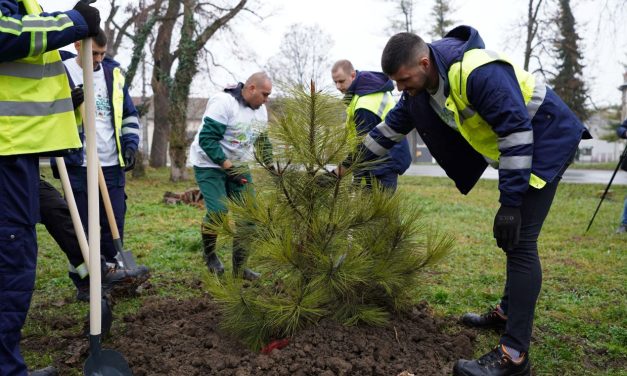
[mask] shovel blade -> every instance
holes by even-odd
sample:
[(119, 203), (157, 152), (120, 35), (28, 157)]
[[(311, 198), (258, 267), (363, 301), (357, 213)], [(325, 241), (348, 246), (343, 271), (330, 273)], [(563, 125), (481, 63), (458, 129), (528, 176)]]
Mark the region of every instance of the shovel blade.
[(131, 269), (135, 269), (137, 268), (137, 264), (134, 256), (131, 251), (125, 250), (120, 250), (116, 256), (116, 257), (119, 261), (121, 261), (125, 268)]
[(132, 372), (127, 362), (121, 354), (112, 350), (105, 349), (96, 354), (92, 353), (87, 359), (83, 368), (83, 374), (86, 376), (132, 376)]

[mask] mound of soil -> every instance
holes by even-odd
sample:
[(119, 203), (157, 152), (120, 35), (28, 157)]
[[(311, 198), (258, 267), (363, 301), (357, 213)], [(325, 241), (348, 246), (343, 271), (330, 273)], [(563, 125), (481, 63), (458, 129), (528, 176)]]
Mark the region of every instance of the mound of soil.
[[(117, 350), (127, 359), (135, 376), (183, 375), (187, 376), (204, 375), (311, 375), (322, 376), (345, 375), (396, 375), (400, 374), (433, 375), (449, 375), (456, 359), (472, 357), (475, 334), (471, 331), (456, 326), (444, 319), (434, 318), (425, 303), (417, 305), (410, 313), (394, 316), (386, 327), (343, 327), (327, 320), (290, 338), (288, 345), (265, 354), (252, 352), (234, 338), (219, 329), (220, 315), (217, 305), (206, 295), (198, 299), (179, 301), (171, 298), (151, 297), (146, 300), (137, 314), (123, 318), (125, 328), (121, 329), (119, 323), (112, 337), (103, 347)], [(62, 369), (80, 369), (88, 351), (84, 337), (69, 334), (66, 338), (46, 342), (44, 338), (26, 338), (23, 346), (51, 346), (63, 350), (68, 357), (54, 361)], [(445, 328), (458, 330), (454, 334), (444, 333)]]

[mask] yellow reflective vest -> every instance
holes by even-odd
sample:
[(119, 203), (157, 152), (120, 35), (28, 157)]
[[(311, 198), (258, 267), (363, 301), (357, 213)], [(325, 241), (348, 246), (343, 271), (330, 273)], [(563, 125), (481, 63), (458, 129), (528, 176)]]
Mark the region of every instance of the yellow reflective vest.
[(350, 142), (354, 143), (353, 147), (356, 147), (358, 143), (357, 130), (357, 125), (355, 121), (355, 114), (358, 109), (365, 109), (375, 114), (383, 120), (389, 111), (394, 107), (396, 103), (391, 93), (389, 92), (378, 92), (362, 96), (354, 94), (346, 110), (347, 116), (346, 124)]
[(52, 152), (80, 148), (81, 142), (76, 132), (77, 128), (68, 80), (58, 50), (46, 52), (46, 31), (52, 27), (56, 30), (73, 26), (71, 19), (64, 14), (50, 19), (32, 18), (27, 16), (41, 14), (41, 9), (35, 0), (22, 0), (28, 14), (22, 18), (22, 31), (31, 33), (31, 43), (28, 57), (9, 62), (0, 63), (0, 155), (15, 155)]
[[(496, 52), (483, 49), (473, 49), (466, 52), (461, 60), (450, 66), (448, 73), (448, 79), (450, 87), (450, 93), (446, 100), (446, 108), (454, 114), (455, 122), (461, 134), (473, 148), (486, 157), (494, 161), (499, 161), (500, 153), (498, 146), (498, 137), (490, 125), (476, 112), (472, 108), (466, 92), (468, 78), (473, 70), (486, 64), (496, 61), (503, 61), (513, 67), (531, 120), (543, 102), (546, 92), (546, 86), (541, 82), (536, 85), (536, 78), (531, 74), (513, 64), (505, 57)], [(545, 186), (546, 182), (532, 173), (529, 184), (537, 189)]]

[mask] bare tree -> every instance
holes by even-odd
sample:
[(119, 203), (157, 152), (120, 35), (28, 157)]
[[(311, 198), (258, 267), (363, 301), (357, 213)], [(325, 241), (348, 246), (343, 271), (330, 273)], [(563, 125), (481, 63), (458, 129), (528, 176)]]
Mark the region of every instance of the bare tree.
[(108, 40), (107, 47), (107, 55), (114, 57), (116, 56), (125, 38), (133, 40), (135, 35), (129, 31), (135, 28), (137, 32), (137, 25), (140, 21), (144, 21), (154, 17), (156, 19), (163, 0), (156, 0), (147, 5), (143, 4), (136, 4), (132, 2), (126, 5), (122, 12), (118, 14), (120, 7), (118, 0), (109, 0), (111, 10), (104, 22), (104, 30)]
[(450, 0), (435, 0), (435, 2), (431, 12), (431, 16), (432, 16), (435, 22), (431, 31), (430, 35), (435, 39), (444, 37), (447, 32), (454, 22), (451, 17), (452, 9), (451, 11), (452, 5)]
[[(252, 10), (244, 7), (249, 0), (238, 0), (232, 7), (222, 6), (223, 3), (192, 0), (169, 0), (165, 17), (159, 28), (154, 49), (155, 63), (152, 79), (155, 109), (153, 138), (150, 163), (154, 167), (164, 166), (166, 162), (166, 150), (168, 143), (171, 162), (171, 180), (176, 181), (188, 179), (186, 167), (187, 149), (190, 141), (186, 133), (186, 123), (188, 98), (192, 81), (198, 70), (198, 59), (208, 41), (213, 38), (218, 31), (222, 29), (241, 11), (246, 10), (254, 14)], [(176, 49), (171, 50), (171, 38), (181, 7), (183, 11), (179, 33), (180, 37)], [(174, 74), (171, 73), (176, 60), (176, 69)]]
[(540, 55), (547, 55), (551, 42), (551, 38), (547, 37), (547, 32), (554, 21), (554, 17), (546, 17), (545, 10), (546, 3), (541, 0), (529, 0), (527, 8), (527, 19), (524, 27), (526, 28), (525, 41), (524, 62), (523, 66), (525, 70), (529, 70), (531, 59), (534, 58), (539, 67), (536, 71), (545, 75), (544, 69), (541, 63)]
[(395, 34), (399, 32), (410, 32), (414, 33), (417, 31), (414, 27), (414, 11), (417, 7), (417, 0), (386, 0), (389, 2), (395, 3), (395, 8), (399, 13), (397, 17), (391, 19), (390, 24), (391, 33)]
[(330, 63), (328, 53), (334, 43), (332, 37), (323, 31), (318, 24), (307, 26), (299, 24), (291, 24), (283, 36), (279, 53), (268, 60), (267, 69), (274, 81), (287, 84), (305, 85), (312, 80), (320, 85), (327, 80)]
[(170, 76), (175, 57), (170, 51), (172, 40), (172, 34), (177, 20), (181, 5), (180, 0), (168, 0), (168, 3), (163, 21), (160, 23), (155, 41), (153, 53), (154, 61), (151, 83), (153, 94), (154, 118), (154, 126), (150, 157), (150, 166), (155, 167), (162, 167), (166, 165), (167, 161), (167, 148), (170, 131), (170, 127), (167, 119), (170, 105), (169, 96), (169, 92), (172, 81)]

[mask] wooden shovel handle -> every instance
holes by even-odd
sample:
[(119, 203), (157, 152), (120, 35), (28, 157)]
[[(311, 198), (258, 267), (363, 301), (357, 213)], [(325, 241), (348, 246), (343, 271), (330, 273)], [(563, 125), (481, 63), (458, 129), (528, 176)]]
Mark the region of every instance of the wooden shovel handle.
[(102, 168), (99, 164), (98, 169), (98, 173), (100, 192), (101, 193), (104, 206), (112, 235), (114, 241), (121, 238), (118, 229), (117, 224), (113, 210), (111, 201), (106, 183), (103, 172)]

